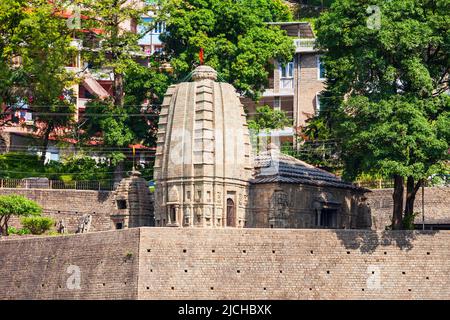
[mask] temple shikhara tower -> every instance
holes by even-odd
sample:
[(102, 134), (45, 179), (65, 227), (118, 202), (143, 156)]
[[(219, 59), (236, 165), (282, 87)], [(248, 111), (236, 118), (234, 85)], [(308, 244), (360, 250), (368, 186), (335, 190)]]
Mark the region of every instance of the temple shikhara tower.
[(209, 66), (199, 66), (193, 71), (191, 81), (171, 86), (168, 90), (162, 105), (159, 123), (155, 169), (155, 218), (156, 226), (201, 227), (244, 227), (248, 202), (249, 182), (252, 174), (251, 147), (244, 109), (233, 86), (227, 83), (217, 82), (217, 72)]
[(220, 227), (295, 228), (370, 228), (372, 224), (370, 211), (366, 204), (365, 189), (348, 182), (342, 181), (340, 177), (310, 165), (300, 160), (281, 153), (278, 146), (272, 143), (258, 154), (252, 153), (245, 113), (235, 90), (231, 84), (217, 82), (217, 72), (209, 66), (199, 66), (192, 72), (192, 81), (180, 83), (169, 88), (164, 99), (160, 115), (155, 166), (155, 225), (173, 227)]

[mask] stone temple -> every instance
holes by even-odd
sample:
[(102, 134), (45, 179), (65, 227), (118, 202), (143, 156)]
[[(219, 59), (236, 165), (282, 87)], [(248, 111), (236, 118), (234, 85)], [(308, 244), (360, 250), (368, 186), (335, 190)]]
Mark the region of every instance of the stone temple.
[(245, 113), (234, 88), (230, 84), (217, 82), (217, 72), (210, 67), (201, 65), (192, 74), (192, 82), (185, 82), (170, 87), (164, 99), (160, 115), (155, 166), (155, 212), (156, 226), (243, 227), (245, 222), (249, 183), (252, 174), (251, 149)]
[(192, 72), (192, 81), (171, 86), (168, 90), (162, 105), (159, 124), (155, 168), (155, 226), (180, 227), (231, 227), (286, 228), (371, 228), (371, 219), (364, 194), (367, 190), (343, 181), (339, 177), (281, 153), (274, 147), (257, 155), (253, 155), (244, 109), (235, 90), (232, 85), (217, 81), (217, 72), (209, 66), (199, 66)]

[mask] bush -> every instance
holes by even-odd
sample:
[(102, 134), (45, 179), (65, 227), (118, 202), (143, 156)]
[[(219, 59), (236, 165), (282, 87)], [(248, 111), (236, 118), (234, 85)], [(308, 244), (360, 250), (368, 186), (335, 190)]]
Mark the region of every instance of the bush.
[(19, 230), (14, 227), (8, 227), (8, 234), (18, 234), (18, 232)]
[(24, 228), (19, 229), (17, 234), (20, 235), (25, 235), (32, 234), (30, 230), (29, 229), (24, 227)]
[(49, 230), (55, 224), (54, 220), (48, 217), (44, 217), (37, 216), (33, 217), (25, 217), (21, 219), (21, 222), (24, 227), (24, 228), (29, 229), (32, 234), (37, 235), (43, 234), (45, 232)]
[(24, 228), (18, 229), (14, 227), (8, 227), (8, 234), (23, 235), (31, 234), (31, 232), (28, 228)]
[[(105, 162), (97, 162), (89, 156), (85, 155), (70, 156), (61, 161), (51, 161), (45, 165), (42, 163), (37, 155), (33, 154), (17, 152), (12, 152), (5, 154), (0, 154), (0, 178), (11, 179), (20, 179), (32, 177), (46, 177), (52, 180), (61, 180), (69, 183), (73, 180), (90, 180), (111, 179), (114, 167)], [(67, 174), (61, 175), (62, 172)]]
[(12, 152), (0, 155), (0, 178), (20, 179), (30, 177), (45, 177), (45, 169), (43, 164), (39, 160), (39, 156), (26, 153), (18, 152)]

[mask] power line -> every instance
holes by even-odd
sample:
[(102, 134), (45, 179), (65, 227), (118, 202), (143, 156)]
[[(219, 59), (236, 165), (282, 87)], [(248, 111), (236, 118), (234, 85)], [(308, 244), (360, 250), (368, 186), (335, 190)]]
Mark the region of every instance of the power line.
[[(132, 152), (132, 148), (120, 149), (92, 149), (88, 150), (82, 149), (75, 149), (67, 147), (52, 147), (52, 146), (46, 149), (50, 152), (50, 151), (56, 149), (62, 151), (64, 151), (74, 153), (99, 153), (120, 152)], [(42, 151), (43, 147), (41, 146), (35, 146), (37, 147), (22, 148), (18, 148), (12, 147), (7, 151), (12, 152), (16, 151), (19, 152), (33, 152), (37, 151), (38, 152)], [(150, 154), (156, 154), (155, 150), (149, 150), (141, 151), (137, 150), (137, 152), (141, 153)]]
[[(0, 172), (13, 173), (19, 173), (26, 174), (30, 173), (34, 174), (51, 175), (87, 175), (96, 174), (94, 173), (82, 173), (62, 172), (54, 172), (56, 173), (50, 172), (46, 172), (26, 171), (16, 171), (4, 170), (0, 170)], [(105, 174), (124, 173), (130, 172), (132, 170), (128, 170), (126, 171), (120, 171), (102, 172), (98, 173), (98, 175)]]
[[(38, 112), (30, 111), (31, 114), (36, 115), (45, 116), (60, 117), (75, 116), (79, 116), (80, 118), (99, 117), (146, 117), (153, 118), (159, 117), (159, 115), (142, 113), (136, 114), (127, 113), (123, 114), (105, 113), (86, 113), (78, 114), (75, 112), (71, 113), (47, 112)], [(12, 111), (10, 112), (4, 112), (0, 113), (0, 117), (2, 115), (15, 115), (17, 111)]]
[[(36, 108), (48, 108), (52, 107), (61, 108), (72, 108), (76, 106), (74, 105), (36, 105), (24, 103), (24, 105), (22, 106), (9, 106), (9, 108), (12, 108), (18, 111), (21, 110), (31, 109)], [(155, 107), (162, 106), (162, 104), (149, 104), (139, 105), (125, 104), (121, 107), (139, 107), (143, 108), (157, 106)], [(95, 106), (89, 106), (87, 107), (95, 108)], [(22, 108), (26, 106), (28, 108)]]
[[(92, 117), (111, 117), (109, 116), (116, 117), (114, 116), (121, 117), (156, 117), (154, 118), (160, 117), (160, 114), (132, 113), (84, 113), (78, 114), (75, 110), (73, 113), (53, 112), (35, 112), (35, 111), (20, 109), (22, 110), (9, 111), (5, 112), (1, 112), (0, 115), (14, 115), (18, 112), (28, 112), (34, 115), (58, 116), (64, 117), (69, 116), (73, 116), (77, 115), (81, 118)], [(258, 112), (249, 112), (244, 115), (258, 115)], [(288, 111), (280, 110), (287, 114), (293, 114), (293, 111)]]

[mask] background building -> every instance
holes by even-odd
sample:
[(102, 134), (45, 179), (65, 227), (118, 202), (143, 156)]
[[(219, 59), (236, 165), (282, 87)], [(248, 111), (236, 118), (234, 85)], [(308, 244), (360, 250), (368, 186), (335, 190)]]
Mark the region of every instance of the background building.
[(282, 130), (278, 130), (271, 133), (281, 137), (281, 141), (288, 141), (293, 142), (293, 137), (295, 132), (295, 128), (305, 125), (306, 120), (315, 115), (320, 109), (320, 93), (324, 88), (325, 72), (320, 60), (320, 53), (315, 47), (315, 36), (309, 22), (282, 22), (270, 24), (280, 26), (293, 40), (296, 50), (293, 60), (285, 65), (280, 64), (277, 60), (273, 62), (274, 70), (269, 75), (269, 84), (258, 103), (246, 98), (241, 98), (251, 118), (258, 106), (268, 105), (275, 109), (284, 111), (293, 122), (293, 127), (287, 127)]

